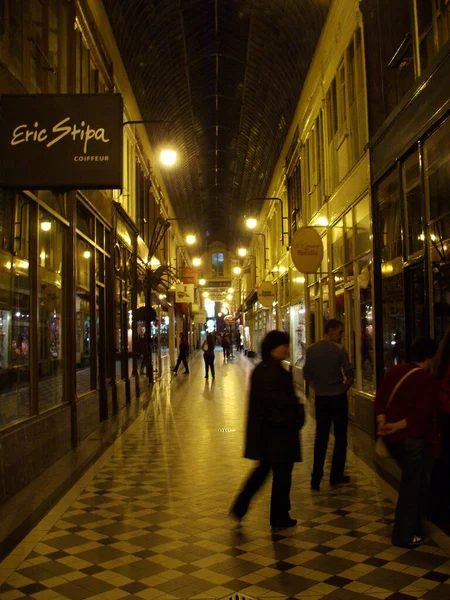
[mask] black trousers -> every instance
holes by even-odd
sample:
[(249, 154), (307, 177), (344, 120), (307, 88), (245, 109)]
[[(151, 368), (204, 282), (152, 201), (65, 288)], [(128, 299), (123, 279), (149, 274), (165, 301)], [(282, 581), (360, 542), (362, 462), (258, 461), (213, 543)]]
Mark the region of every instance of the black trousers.
[(293, 467), (295, 463), (270, 463), (262, 460), (257, 467), (251, 472), (235, 501), (232, 507), (232, 511), (241, 518), (247, 513), (251, 500), (265, 482), (271, 470), (273, 474), (270, 511), (270, 524), (276, 524), (285, 521), (289, 518), (290, 502), (290, 493)]
[(392, 543), (401, 545), (409, 543), (413, 540), (414, 535), (424, 536), (424, 529), (423, 525), (427, 499), (429, 475), (431, 464), (431, 458), (428, 446), (423, 438), (408, 438), (400, 441), (388, 443), (389, 450), (401, 469), (401, 479), (398, 499), (396, 507), (394, 526), (392, 536)]
[(428, 520), (434, 521), (437, 524), (447, 527), (450, 520), (450, 413), (441, 413), (440, 424), (441, 422), (442, 443), (440, 455), (433, 465), (430, 482), (428, 506)]
[(207, 379), (208, 375), (209, 369), (211, 370), (211, 374), (214, 379), (215, 377), (215, 373), (214, 362), (215, 358), (214, 354), (212, 355), (204, 354), (205, 370), (205, 376)]
[(189, 373), (189, 369), (187, 359), (187, 357), (185, 353), (180, 353), (178, 357), (178, 358), (174, 371), (177, 372), (179, 367), (181, 363), (182, 362), (187, 373)]
[(314, 451), (314, 463), (312, 475), (312, 482), (319, 484), (323, 476), (324, 465), (329, 439), (331, 422), (333, 422), (335, 440), (330, 477), (330, 481), (337, 480), (343, 476), (345, 467), (347, 448), (348, 406), (347, 393), (335, 396), (315, 396), (316, 433)]

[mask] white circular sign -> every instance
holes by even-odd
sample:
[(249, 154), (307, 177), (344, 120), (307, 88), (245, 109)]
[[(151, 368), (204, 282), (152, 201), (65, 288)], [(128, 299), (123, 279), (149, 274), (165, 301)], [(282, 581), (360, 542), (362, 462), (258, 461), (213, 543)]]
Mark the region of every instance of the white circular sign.
[(313, 227), (301, 227), (295, 234), (292, 240), (291, 247), (291, 254), (292, 260), (297, 270), (302, 273), (314, 273), (320, 268), (322, 261), (324, 252), (322, 239), (317, 230)]
[(262, 282), (258, 288), (258, 300), (262, 305), (262, 306), (266, 308), (271, 308), (272, 304), (276, 299), (276, 292), (275, 288), (273, 284), (269, 282)]

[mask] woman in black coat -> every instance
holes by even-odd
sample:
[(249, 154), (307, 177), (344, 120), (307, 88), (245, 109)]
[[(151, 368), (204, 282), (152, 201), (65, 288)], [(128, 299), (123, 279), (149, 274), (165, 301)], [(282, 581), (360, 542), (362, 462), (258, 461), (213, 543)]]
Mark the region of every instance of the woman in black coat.
[(259, 461), (259, 465), (251, 473), (231, 508), (230, 514), (239, 520), (245, 516), (252, 498), (265, 481), (271, 470), (273, 474), (270, 515), (270, 525), (275, 528), (292, 527), (298, 522), (289, 516), (291, 479), (294, 462), (301, 462), (301, 452), (299, 431), (304, 423), (304, 407), (299, 402), (295, 393), (291, 374), (283, 368), (281, 361), (289, 358), (289, 335), (280, 331), (270, 331), (262, 343), (262, 361), (252, 372), (248, 409), (246, 444), (244, 457)]

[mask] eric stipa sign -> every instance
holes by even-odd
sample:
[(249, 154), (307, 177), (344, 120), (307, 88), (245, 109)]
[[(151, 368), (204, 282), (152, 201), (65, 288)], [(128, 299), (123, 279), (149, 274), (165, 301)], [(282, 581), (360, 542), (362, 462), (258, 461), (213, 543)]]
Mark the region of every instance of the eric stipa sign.
[(94, 94), (54, 95), (39, 94), (35, 95), (0, 95), (0, 186), (8, 188), (33, 189), (118, 189), (122, 187), (123, 104), (121, 94)]

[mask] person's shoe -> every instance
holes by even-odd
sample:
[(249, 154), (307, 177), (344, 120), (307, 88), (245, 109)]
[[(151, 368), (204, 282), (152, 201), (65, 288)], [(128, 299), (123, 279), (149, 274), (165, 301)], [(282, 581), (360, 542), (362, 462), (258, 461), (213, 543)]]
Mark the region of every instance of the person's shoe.
[(233, 507), (229, 512), (229, 516), (235, 520), (240, 524), (244, 516), (244, 515), (239, 514)]
[(312, 480), (311, 479), (310, 486), (311, 490), (316, 491), (320, 491), (320, 482), (316, 482)]
[(189, 371), (185, 371), (184, 374), (189, 374)]
[(393, 543), (393, 546), (405, 548), (409, 549), (413, 549), (421, 545), (425, 541), (423, 537), (415, 535), (411, 541), (412, 542), (404, 543), (406, 544), (401, 544)]
[(289, 517), (288, 518), (278, 521), (271, 522), (271, 525), (272, 529), (281, 529), (288, 528), (296, 526), (297, 522), (297, 520)]
[(172, 369), (173, 374), (176, 375), (177, 375), (177, 371), (174, 369)]
[(350, 476), (346, 475), (342, 475), (341, 477), (335, 478), (331, 478), (330, 476), (330, 483), (331, 485), (346, 484), (350, 483)]

